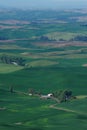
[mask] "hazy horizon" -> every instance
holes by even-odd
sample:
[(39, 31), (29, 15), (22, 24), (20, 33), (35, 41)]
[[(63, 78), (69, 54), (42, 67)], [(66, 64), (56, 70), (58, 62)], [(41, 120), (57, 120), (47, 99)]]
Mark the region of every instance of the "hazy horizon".
[(71, 9), (76, 8), (80, 9), (81, 8), (82, 9), (87, 8), (87, 0), (14, 0), (16, 1), (8, 0), (2, 0), (4, 1), (0, 1), (0, 7), (5, 7), (9, 8), (7, 7), (15, 8), (30, 9)]

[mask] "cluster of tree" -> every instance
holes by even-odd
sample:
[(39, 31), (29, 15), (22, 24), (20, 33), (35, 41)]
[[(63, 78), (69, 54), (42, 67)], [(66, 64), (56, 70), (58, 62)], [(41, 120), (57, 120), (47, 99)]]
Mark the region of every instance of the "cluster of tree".
[(9, 39), (5, 37), (1, 37), (0, 35), (0, 40), (7, 40)]
[(39, 39), (39, 40), (44, 41), (50, 41), (50, 39), (46, 36), (41, 36)]
[(36, 91), (35, 89), (31, 88), (29, 88), (28, 91), (29, 94), (36, 95), (41, 95), (41, 91), (40, 90)]
[(0, 57), (0, 60), (2, 63), (11, 64), (23, 66), (25, 66), (25, 62), (24, 64), (25, 61), (26, 60), (21, 57), (15, 57), (4, 55)]
[(61, 38), (58, 40), (62, 42), (67, 40), (64, 40), (66, 39)]
[(87, 24), (83, 24), (79, 26), (87, 27)]
[(66, 90), (59, 90), (61, 91), (56, 91), (53, 93), (53, 97), (57, 98), (59, 101), (60, 102), (64, 102), (68, 100), (72, 97), (72, 91)]
[(77, 36), (72, 40), (77, 41), (87, 41), (87, 36), (85, 36), (79, 35), (81, 36)]

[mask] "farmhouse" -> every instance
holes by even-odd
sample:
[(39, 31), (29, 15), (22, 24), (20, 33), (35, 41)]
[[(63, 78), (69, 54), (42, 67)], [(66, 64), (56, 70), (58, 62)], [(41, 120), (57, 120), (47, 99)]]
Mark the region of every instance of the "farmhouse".
[(18, 63), (14, 62), (12, 62), (12, 64), (18, 66)]
[(30, 93), (29, 92), (29, 96), (32, 96), (34, 94)]
[(51, 93), (46, 96), (51, 97), (54, 95)]
[(41, 95), (40, 98), (43, 99), (49, 99), (54, 95), (52, 93), (45, 95)]

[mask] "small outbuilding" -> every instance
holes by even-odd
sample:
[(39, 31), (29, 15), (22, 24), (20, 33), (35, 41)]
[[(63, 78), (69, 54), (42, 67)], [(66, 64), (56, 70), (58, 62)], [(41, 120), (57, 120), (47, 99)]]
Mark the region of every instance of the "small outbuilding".
[(54, 95), (52, 93), (45, 95), (41, 95), (40, 98), (43, 99), (49, 99)]
[(54, 95), (51, 93), (46, 96), (51, 97)]

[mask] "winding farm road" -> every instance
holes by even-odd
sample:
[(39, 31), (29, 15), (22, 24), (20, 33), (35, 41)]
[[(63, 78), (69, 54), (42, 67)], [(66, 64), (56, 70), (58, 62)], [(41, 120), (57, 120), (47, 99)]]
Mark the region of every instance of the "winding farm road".
[(83, 115), (87, 116), (87, 114), (85, 113), (80, 112), (66, 108), (60, 107), (55, 106), (58, 104), (53, 104), (55, 105), (51, 105), (49, 106), (50, 108), (62, 111), (69, 112), (77, 114)]
[[(51, 105), (50, 104), (49, 108), (55, 109), (67, 112), (76, 113), (77, 114), (86, 115), (87, 117), (87, 113), (82, 113), (82, 112), (69, 109), (68, 108), (58, 107), (58, 103), (55, 103), (57, 104)], [(78, 100), (87, 98), (87, 95), (78, 95), (80, 96), (76, 96), (76, 97)], [(58, 102), (58, 100), (56, 101)], [(56, 105), (57, 105), (57, 106), (56, 107)]]

